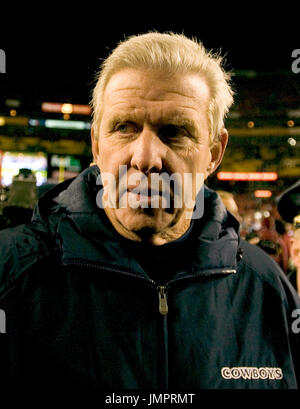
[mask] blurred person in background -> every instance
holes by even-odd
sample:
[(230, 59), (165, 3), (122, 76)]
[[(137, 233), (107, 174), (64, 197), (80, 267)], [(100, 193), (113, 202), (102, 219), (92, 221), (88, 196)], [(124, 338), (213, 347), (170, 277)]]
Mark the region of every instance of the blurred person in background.
[(290, 237), (290, 254), (291, 262), (290, 269), (288, 273), (289, 278), (291, 282), (296, 289), (300, 296), (300, 180), (291, 186), (285, 191), (277, 198), (277, 203), (278, 211), (283, 220), (287, 223), (292, 224), (293, 228), (292, 231), (293, 233)]
[(295, 232), (293, 238), (291, 238), (291, 253), (292, 267), (295, 267), (291, 270), (290, 277), (291, 283), (293, 284), (297, 291), (299, 296), (300, 296), (300, 222), (298, 226), (295, 230)]
[[(293, 318), (291, 314), (300, 304), (297, 294), (279, 266), (259, 248), (240, 239), (238, 222), (225, 207), (219, 195), (202, 183), (220, 166), (229, 137), (223, 121), (233, 101), (230, 76), (222, 66), (222, 57), (206, 50), (201, 43), (181, 35), (162, 33), (147, 33), (124, 40), (102, 64), (93, 95), (92, 151), (96, 165), (88, 167), (76, 178), (59, 184), (41, 197), (35, 209), (32, 223), (0, 232), (0, 308), (6, 312), (8, 338), (7, 347), (0, 350), (2, 388), (6, 381), (17, 391), (19, 387), (51, 392), (68, 392), (74, 395), (74, 390), (181, 389), (294, 389), (299, 386), (299, 335), (292, 330)], [(159, 198), (158, 207), (152, 206), (152, 177), (163, 175), (193, 175), (189, 186), (192, 200), (175, 207), (175, 196), (183, 194), (170, 185), (171, 201), (164, 207), (166, 190), (158, 187), (153, 198)], [(128, 183), (118, 194), (126, 199), (125, 206), (114, 206), (111, 195), (114, 185), (120, 187), (124, 178)], [(151, 184), (146, 187), (132, 181), (138, 175)], [(111, 184), (102, 180), (105, 174), (111, 176)], [(196, 175), (203, 176), (201, 184), (196, 185)], [(199, 203), (203, 213), (195, 215)], [(130, 206), (130, 198), (137, 202), (137, 206)]]
[(7, 195), (7, 199), (4, 203), (2, 209), (2, 229), (5, 228), (17, 226), (17, 225), (30, 223), (33, 214), (33, 210), (37, 203), (38, 196), (36, 182), (36, 178), (32, 171), (29, 169), (22, 168), (17, 175), (13, 177), (13, 181), (8, 190)]
[(222, 190), (217, 190), (217, 192), (220, 196), (222, 200), (222, 201), (229, 212), (240, 222), (242, 221), (242, 217), (240, 216), (237, 204), (232, 193)]
[(3, 209), (5, 206), (7, 202), (8, 196), (8, 188), (0, 185), (0, 230), (1, 230), (7, 227), (7, 224), (6, 219), (3, 215)]
[(289, 255), (289, 249), (288, 245), (286, 241), (283, 237), (282, 227), (275, 219), (272, 213), (268, 212), (268, 216), (262, 218), (261, 227), (258, 232), (258, 236), (260, 240), (257, 244), (272, 256), (280, 266), (284, 272), (287, 272), (288, 267)]

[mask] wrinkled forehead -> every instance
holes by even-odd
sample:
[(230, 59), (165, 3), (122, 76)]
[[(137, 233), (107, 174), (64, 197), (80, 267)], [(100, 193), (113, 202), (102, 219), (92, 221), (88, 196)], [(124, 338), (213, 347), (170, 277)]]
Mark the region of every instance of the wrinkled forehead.
[(136, 69), (126, 69), (114, 74), (108, 82), (104, 94), (104, 98), (107, 103), (112, 99), (123, 98), (127, 96), (134, 96), (154, 101), (159, 101), (167, 98), (174, 99), (179, 98), (199, 102), (207, 101), (210, 95), (209, 88), (204, 78), (197, 74), (187, 73), (189, 74), (178, 74), (170, 77), (166, 73), (148, 70)]
[(207, 113), (209, 98), (209, 91), (208, 87), (203, 79), (197, 75), (180, 75), (169, 77), (163, 74), (157, 74), (156, 72), (136, 70), (123, 70), (113, 76), (107, 85), (104, 95), (103, 108), (103, 113), (106, 117), (112, 115), (123, 116), (129, 115), (133, 118), (151, 113), (151, 116), (158, 118), (163, 117), (167, 120), (170, 118), (177, 120), (182, 116), (187, 122), (189, 117), (194, 117), (199, 115), (199, 113)]

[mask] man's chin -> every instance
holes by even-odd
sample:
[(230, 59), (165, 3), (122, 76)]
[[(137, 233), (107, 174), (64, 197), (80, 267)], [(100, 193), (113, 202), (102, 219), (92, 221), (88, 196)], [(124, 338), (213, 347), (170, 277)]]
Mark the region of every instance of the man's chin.
[(175, 215), (164, 210), (160, 209), (116, 209), (115, 214), (118, 221), (127, 231), (134, 233), (141, 237), (150, 236), (158, 233), (163, 231), (172, 225), (173, 220), (175, 219)]

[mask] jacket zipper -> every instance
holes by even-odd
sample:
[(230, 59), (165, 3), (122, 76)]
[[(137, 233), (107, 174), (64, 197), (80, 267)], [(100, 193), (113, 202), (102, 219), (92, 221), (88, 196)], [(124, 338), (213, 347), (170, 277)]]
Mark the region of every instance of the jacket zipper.
[(66, 262), (62, 264), (67, 265), (73, 265), (92, 268), (109, 271), (129, 276), (133, 278), (141, 279), (142, 280), (149, 284), (158, 291), (159, 302), (158, 303), (158, 310), (162, 315), (166, 315), (168, 312), (168, 307), (166, 293), (166, 286), (161, 286), (157, 284), (154, 280), (143, 277), (121, 270), (109, 267), (101, 266), (93, 263), (89, 263), (73, 260), (75, 261)]
[[(167, 294), (166, 296), (167, 289), (172, 283), (177, 282), (182, 280), (193, 279), (197, 277), (204, 276), (207, 274), (203, 273), (199, 273), (171, 280), (162, 286), (157, 284), (154, 280), (145, 278), (146, 277), (139, 276), (130, 272), (110, 267), (98, 265), (99, 264), (85, 262), (81, 261), (74, 260), (62, 263), (65, 265), (74, 265), (93, 268), (103, 270), (114, 272), (120, 274), (126, 275), (130, 277), (142, 280), (149, 284), (158, 291), (158, 309), (161, 315), (166, 315), (168, 312)], [(220, 270), (219, 274), (227, 274), (236, 273), (236, 269), (224, 269)]]
[[(188, 276), (175, 279), (176, 280), (171, 280), (164, 285), (158, 285), (154, 280), (139, 276), (129, 272), (117, 269), (110, 267), (105, 267), (97, 264), (74, 260), (68, 262), (62, 263), (65, 265), (73, 265), (92, 268), (114, 272), (120, 274), (126, 275), (132, 278), (140, 279), (144, 281), (150, 285), (158, 291), (158, 310), (162, 317), (162, 341), (163, 345), (162, 362), (162, 386), (164, 389), (168, 389), (168, 342), (167, 319), (168, 310), (167, 295), (167, 288), (173, 283), (182, 280), (190, 279), (195, 278), (199, 276), (203, 276), (204, 274), (199, 273), (192, 276)], [(224, 269), (219, 272), (225, 274), (236, 273), (236, 270), (232, 269)]]
[(166, 293), (166, 286), (158, 286), (159, 307), (159, 311), (162, 315), (166, 315), (168, 312), (168, 307)]
[(110, 267), (101, 266), (97, 264), (84, 262), (82, 261), (73, 260), (68, 262), (64, 262), (63, 265), (72, 265), (103, 270), (125, 275), (134, 278), (140, 279), (144, 281), (150, 285), (158, 291), (159, 300), (158, 305), (158, 309), (162, 317), (162, 353), (158, 352), (158, 362), (160, 362), (161, 366), (159, 369), (158, 377), (158, 381), (163, 389), (168, 389), (168, 350), (167, 343), (168, 345), (167, 336), (167, 323), (166, 316), (168, 309), (166, 294), (166, 286), (159, 286), (154, 280), (139, 276), (132, 273)]

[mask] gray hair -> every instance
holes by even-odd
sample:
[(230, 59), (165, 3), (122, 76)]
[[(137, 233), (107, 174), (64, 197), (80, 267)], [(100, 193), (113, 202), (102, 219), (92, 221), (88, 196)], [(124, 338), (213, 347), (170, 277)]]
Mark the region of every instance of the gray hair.
[(92, 123), (96, 137), (98, 137), (102, 103), (105, 90), (109, 81), (114, 74), (126, 68), (159, 70), (170, 75), (193, 73), (199, 74), (206, 79), (210, 92), (210, 101), (208, 109), (208, 118), (210, 130), (210, 137), (212, 143), (219, 140), (220, 132), (224, 124), (224, 120), (233, 102), (233, 97), (234, 93), (230, 83), (231, 77), (231, 73), (225, 71), (223, 67), (223, 57), (210, 51), (206, 50), (202, 43), (195, 39), (189, 39), (184, 34), (150, 32), (149, 33), (133, 36), (121, 42), (102, 63), (96, 78), (97, 83), (93, 91), (93, 96), (91, 101), (91, 105), (93, 113), (92, 118)]

